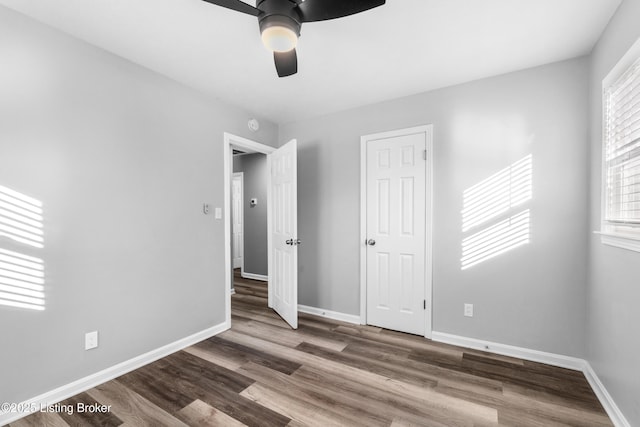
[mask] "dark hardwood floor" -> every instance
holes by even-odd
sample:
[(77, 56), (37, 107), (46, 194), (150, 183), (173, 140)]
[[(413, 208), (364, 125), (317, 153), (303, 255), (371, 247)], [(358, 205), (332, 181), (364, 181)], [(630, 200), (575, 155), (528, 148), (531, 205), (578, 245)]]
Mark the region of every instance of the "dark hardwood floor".
[(244, 426), (494, 426), (612, 426), (610, 421), (582, 373), (550, 366), (432, 342), (419, 337), (368, 326), (359, 326), (301, 314), (299, 330), (293, 331), (266, 306), (266, 284), (236, 277), (232, 308), (232, 329), (60, 403), (74, 408), (78, 403), (112, 405), (108, 413), (37, 413), (10, 425), (15, 427), (34, 426)]

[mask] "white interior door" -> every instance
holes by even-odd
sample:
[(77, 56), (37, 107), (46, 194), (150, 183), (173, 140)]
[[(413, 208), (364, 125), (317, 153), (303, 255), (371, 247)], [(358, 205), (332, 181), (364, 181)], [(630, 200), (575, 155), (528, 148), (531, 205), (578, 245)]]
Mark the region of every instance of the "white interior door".
[(426, 293), (425, 289), (426, 269), (425, 255), (426, 247), (426, 214), (427, 210), (426, 195), (426, 132), (397, 132), (381, 135), (364, 141), (366, 152), (366, 237), (364, 242), (366, 254), (366, 319), (368, 324), (425, 336), (426, 320)]
[(273, 308), (292, 328), (296, 329), (298, 324), (297, 306), (298, 302), (298, 246), (300, 242), (297, 235), (297, 140), (292, 140), (275, 151), (270, 155), (271, 207), (270, 223), (271, 235), (270, 278), (272, 282), (273, 298)]
[(243, 237), (243, 224), (244, 220), (243, 211), (243, 172), (233, 173), (231, 191), (232, 199), (231, 203), (232, 213), (232, 232), (233, 252), (232, 256), (233, 262), (233, 268), (241, 268), (243, 265), (244, 242)]

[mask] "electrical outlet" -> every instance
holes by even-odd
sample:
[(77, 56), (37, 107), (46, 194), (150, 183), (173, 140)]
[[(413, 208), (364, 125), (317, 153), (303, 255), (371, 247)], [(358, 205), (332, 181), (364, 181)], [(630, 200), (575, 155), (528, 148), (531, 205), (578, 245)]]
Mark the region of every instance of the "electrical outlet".
[(98, 347), (98, 333), (97, 331), (93, 331), (85, 334), (85, 350), (89, 350)]
[(469, 304), (465, 303), (464, 306), (464, 316), (469, 317), (473, 317), (473, 304)]

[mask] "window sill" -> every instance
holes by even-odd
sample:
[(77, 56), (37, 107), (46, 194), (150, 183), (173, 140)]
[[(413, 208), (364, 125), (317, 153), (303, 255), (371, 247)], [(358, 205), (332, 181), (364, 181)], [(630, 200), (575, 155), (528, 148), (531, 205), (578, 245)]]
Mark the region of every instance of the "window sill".
[(632, 235), (619, 233), (608, 231), (596, 231), (593, 233), (601, 235), (601, 242), (607, 245), (621, 248), (633, 251), (640, 252), (640, 235)]

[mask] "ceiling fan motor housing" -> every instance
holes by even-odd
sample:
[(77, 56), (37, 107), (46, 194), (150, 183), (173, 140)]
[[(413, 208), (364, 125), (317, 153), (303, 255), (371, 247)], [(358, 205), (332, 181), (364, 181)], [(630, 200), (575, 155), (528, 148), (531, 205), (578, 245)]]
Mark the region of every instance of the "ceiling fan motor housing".
[(266, 29), (270, 27), (277, 26), (288, 28), (295, 32), (296, 36), (300, 36), (301, 18), (295, 7), (296, 5), (289, 0), (258, 0), (257, 7), (261, 12), (258, 16), (260, 30), (261, 34)]

